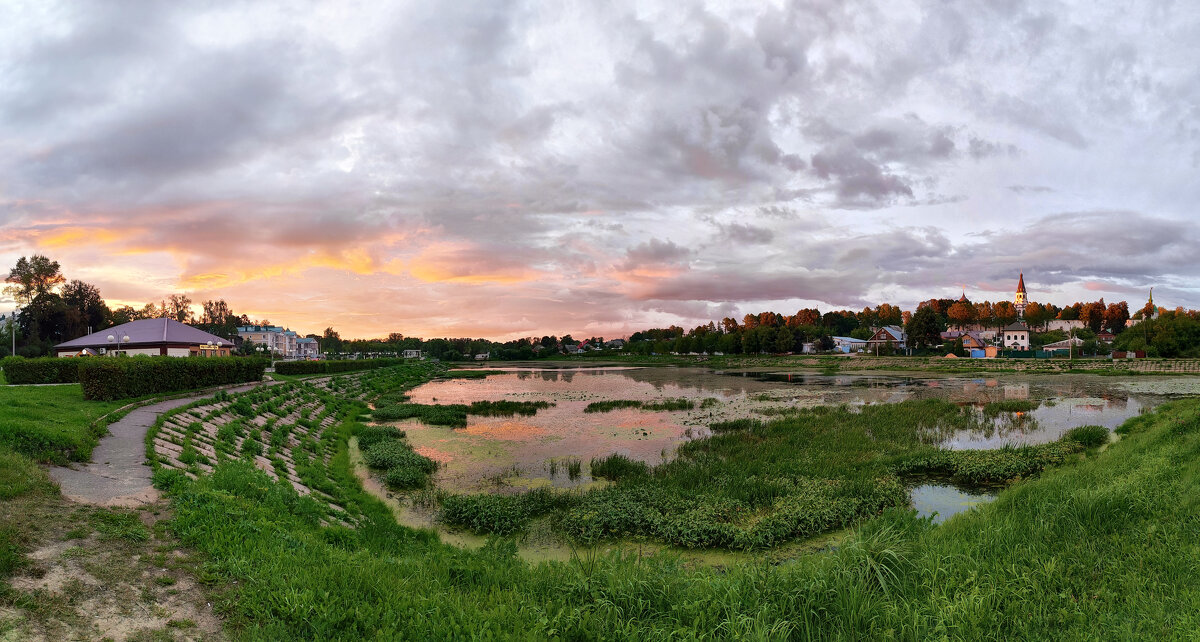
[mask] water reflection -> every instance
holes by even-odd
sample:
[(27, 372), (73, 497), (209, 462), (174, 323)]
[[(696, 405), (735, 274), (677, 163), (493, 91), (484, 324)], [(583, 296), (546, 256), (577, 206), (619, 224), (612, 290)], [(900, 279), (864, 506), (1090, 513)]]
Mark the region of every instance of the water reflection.
[[(504, 418), (470, 417), (468, 427), (456, 430), (405, 422), (414, 445), (443, 463), (438, 484), (457, 490), (520, 488), (549, 484), (560, 487), (589, 483), (587, 461), (616, 452), (654, 465), (671, 456), (677, 446), (687, 440), (708, 435), (709, 423), (745, 417), (769, 418), (801, 407), (844, 404), (853, 409), (869, 404), (895, 403), (910, 399), (944, 399), (974, 410), (976, 417), (970, 429), (930, 433), (927, 440), (954, 449), (995, 448), (1008, 444), (1032, 444), (1057, 440), (1067, 429), (1093, 423), (1111, 428), (1175, 395), (1200, 393), (1200, 377), (1156, 378), (1139, 376), (1133, 391), (1123, 379), (1085, 375), (1037, 375), (1000, 378), (756, 372), (726, 373), (695, 368), (520, 368), (477, 380), (459, 379), (431, 382), (410, 392), (415, 403), (468, 403), (481, 400), (548, 401), (556, 404), (532, 417)], [(694, 400), (695, 410), (657, 413), (628, 408), (608, 413), (583, 413), (588, 402), (624, 399), (652, 401), (679, 397)], [(548, 471), (550, 461), (567, 457), (577, 457), (583, 462), (583, 475), (570, 480)], [(1027, 400), (1038, 405), (1029, 412), (984, 414), (986, 403)], [(1151, 379), (1171, 379), (1159, 385)], [(703, 407), (704, 399), (716, 399)]]
[(920, 517), (932, 517), (934, 523), (942, 523), (952, 516), (967, 511), (974, 507), (996, 499), (996, 494), (984, 491), (962, 489), (952, 485), (936, 484), (926, 484), (913, 488), (910, 494), (913, 507)]

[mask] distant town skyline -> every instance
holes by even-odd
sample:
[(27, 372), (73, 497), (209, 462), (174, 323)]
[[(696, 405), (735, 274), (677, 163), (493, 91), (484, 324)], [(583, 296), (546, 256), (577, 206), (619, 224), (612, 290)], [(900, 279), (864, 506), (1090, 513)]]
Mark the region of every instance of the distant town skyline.
[[(908, 309), (929, 298), (1010, 300), (1021, 271), (1033, 302), (1125, 301), (1140, 309), (1152, 285), (1159, 305), (1199, 307), (1200, 99), (1200, 7), (1180, 3), (852, 3), (821, 1), (789, 3), (467, 4), (316, 2), (299, 11), (284, 3), (227, 4), (11, 2), (0, 10), (0, 267), (36, 252), (60, 261), (64, 275), (96, 284), (110, 305), (142, 305), (183, 291), (196, 302), (223, 297), (236, 312), (312, 333), (333, 325), (345, 336), (465, 336), (504, 339), (552, 332), (608, 337), (765, 311), (860, 309), (886, 302)], [(0, 294), (0, 314), (13, 308)]]

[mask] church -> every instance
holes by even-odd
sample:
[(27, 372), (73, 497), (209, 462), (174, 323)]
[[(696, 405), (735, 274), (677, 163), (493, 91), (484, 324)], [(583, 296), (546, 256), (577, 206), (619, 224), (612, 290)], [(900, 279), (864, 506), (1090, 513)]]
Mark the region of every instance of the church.
[(1030, 350), (1030, 330), (1023, 322), (1025, 310), (1028, 304), (1027, 292), (1021, 272), (1014, 299), (1014, 307), (1018, 316), (1017, 321), (1002, 329), (999, 338), (999, 342), (1002, 347), (1018, 350)]

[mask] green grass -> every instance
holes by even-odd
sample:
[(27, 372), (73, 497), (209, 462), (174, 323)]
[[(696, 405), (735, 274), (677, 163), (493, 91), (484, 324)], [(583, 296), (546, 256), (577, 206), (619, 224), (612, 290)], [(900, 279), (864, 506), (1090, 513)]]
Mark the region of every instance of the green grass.
[(106, 427), (98, 423), (102, 416), (127, 404), (131, 401), (85, 401), (79, 384), (48, 386), (24, 386), (0, 387), (0, 444), (42, 462), (62, 464), (72, 461), (87, 461)]
[(372, 413), (372, 419), (381, 422), (397, 421), (412, 418), (416, 418), (427, 424), (454, 427), (466, 427), (468, 415), (491, 416), (495, 417), (520, 415), (533, 416), (538, 410), (552, 407), (553, 403), (542, 401), (529, 402), (525, 401), (477, 401), (470, 404), (433, 404), (399, 403), (378, 406)]
[[(1101, 452), (1000, 493), (998, 500), (935, 527), (906, 510), (892, 509), (862, 524), (837, 549), (778, 564), (736, 563), (717, 570), (687, 567), (669, 555), (646, 558), (581, 551), (571, 562), (530, 565), (519, 560), (513, 543), (497, 538), (478, 551), (461, 550), (439, 544), (432, 534), (396, 526), (386, 508), (356, 490), (349, 491), (365, 515), (353, 536), (321, 526), (311, 515), (295, 511), (295, 492), (240, 462), (224, 462), (213, 475), (175, 485), (173, 531), (206, 557), (205, 576), (216, 591), (215, 609), (224, 615), (234, 637), (251, 640), (401, 638), (442, 639), (895, 639), (1183, 639), (1200, 629), (1200, 467), (1200, 399), (1172, 403), (1130, 422), (1126, 437)], [(541, 514), (557, 495), (545, 492), (504, 500), (528, 503), (522, 515)], [(499, 511), (491, 519), (507, 520), (515, 511)], [(464, 512), (482, 520), (483, 512), (471, 506)], [(515, 532), (519, 527), (481, 529)]]
[(649, 474), (650, 468), (645, 462), (634, 460), (622, 454), (615, 453), (606, 457), (592, 459), (590, 463), (590, 469), (592, 477), (607, 479), (615, 481), (625, 478)]
[(690, 410), (695, 407), (695, 403), (688, 399), (681, 398), (677, 399), (666, 399), (655, 402), (649, 402), (634, 400), (609, 400), (589, 403), (584, 409), (584, 413), (603, 413), (625, 408), (637, 408), (649, 411), (671, 411)]

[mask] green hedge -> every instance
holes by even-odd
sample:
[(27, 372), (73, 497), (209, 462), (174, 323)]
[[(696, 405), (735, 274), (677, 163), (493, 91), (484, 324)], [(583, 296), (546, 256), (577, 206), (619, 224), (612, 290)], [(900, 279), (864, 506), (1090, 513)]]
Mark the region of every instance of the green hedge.
[(380, 358), (378, 359), (344, 360), (305, 361), (294, 361), (276, 362), (275, 367), (275, 372), (282, 375), (324, 374), (381, 368), (405, 363), (403, 359), (391, 358)]
[(85, 400), (105, 400), (138, 397), (151, 394), (197, 389), (214, 386), (261, 380), (267, 364), (266, 360), (239, 357), (187, 358), (138, 356), (129, 358), (109, 358), (80, 361), (79, 376)]
[(75, 383), (79, 381), (78, 367), (80, 360), (76, 358), (68, 358), (48, 357), (40, 358), (6, 357), (0, 361), (7, 384), (36, 384), (59, 383)]

